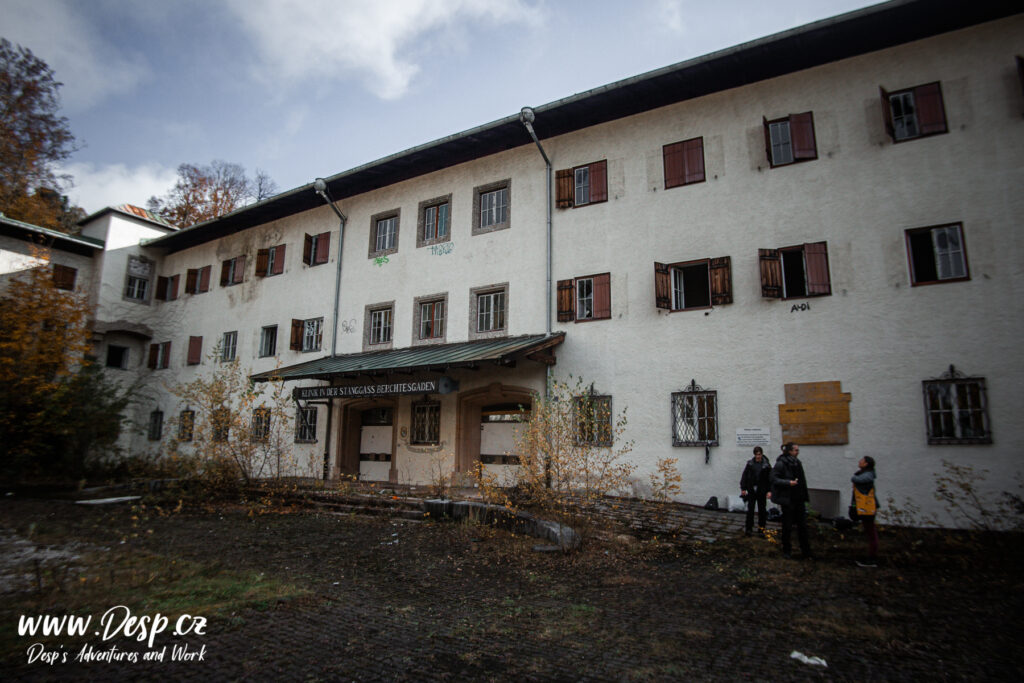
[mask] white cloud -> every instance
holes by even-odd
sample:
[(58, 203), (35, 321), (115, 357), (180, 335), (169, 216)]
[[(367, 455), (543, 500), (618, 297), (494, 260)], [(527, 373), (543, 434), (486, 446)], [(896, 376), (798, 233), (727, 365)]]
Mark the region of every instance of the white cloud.
[(464, 24), (464, 31), (493, 30), (494, 25), (517, 24), (538, 25), (542, 12), (520, 0), (350, 0), (305, 0), (301, 3), (283, 3), (278, 0), (225, 0), (252, 38), (265, 64), (261, 72), (269, 80), (283, 82), (311, 79), (336, 79), (354, 76), (362, 79), (369, 90), (383, 99), (397, 99), (405, 93), (419, 68), (409, 53), (416, 52), (419, 43), (457, 24)]
[(122, 164), (114, 164), (99, 166), (89, 163), (72, 163), (61, 168), (59, 172), (73, 175), (74, 185), (67, 193), (72, 204), (80, 206), (90, 214), (109, 206), (115, 206), (127, 203), (144, 207), (150, 196), (164, 194), (173, 186), (177, 178), (176, 169), (166, 167), (156, 163), (148, 163), (133, 167)]
[(114, 94), (129, 92), (148, 75), (149, 69), (145, 64), (129, 60), (117, 52), (116, 47), (100, 40), (96, 28), (83, 12), (84, 4), (75, 4), (66, 0), (3, 0), (3, 35), (9, 40), (31, 50), (54, 70), (56, 79), (64, 83), (61, 93), (62, 103), (65, 109), (71, 112), (85, 110)]

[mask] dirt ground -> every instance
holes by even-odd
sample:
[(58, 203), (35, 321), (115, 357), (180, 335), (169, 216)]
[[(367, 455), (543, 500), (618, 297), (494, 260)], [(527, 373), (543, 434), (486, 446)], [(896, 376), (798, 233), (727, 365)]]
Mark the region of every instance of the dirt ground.
[[(882, 537), (883, 564), (871, 570), (853, 564), (865, 542), (857, 535), (820, 527), (812, 537), (817, 561), (784, 559), (773, 541), (741, 535), (742, 516), (723, 513), (731, 522), (715, 541), (598, 539), (573, 555), (535, 551), (538, 540), (461, 522), (423, 521), (297, 510), (250, 516), (244, 509), (164, 510), (127, 504), (89, 507), (63, 502), (9, 498), (0, 501), (0, 635), (3, 679), (36, 680), (395, 680), (399, 681), (762, 680), (1019, 680), (1019, 615), (1024, 607), (1021, 535), (980, 538), (940, 532), (887, 532)], [(127, 603), (135, 616), (190, 613), (210, 619), (202, 635), (157, 634), (154, 647), (169, 646), (165, 662), (75, 661), (86, 643), (98, 651), (148, 651), (148, 643), (124, 638), (19, 636), (16, 629), (21, 615), (92, 614), (94, 625), (106, 609)], [(27, 662), (29, 645), (39, 640), (50, 651), (70, 653), (66, 663)], [(169, 661), (173, 647), (201, 653), (202, 661)], [(827, 667), (793, 658), (793, 652), (823, 660)]]

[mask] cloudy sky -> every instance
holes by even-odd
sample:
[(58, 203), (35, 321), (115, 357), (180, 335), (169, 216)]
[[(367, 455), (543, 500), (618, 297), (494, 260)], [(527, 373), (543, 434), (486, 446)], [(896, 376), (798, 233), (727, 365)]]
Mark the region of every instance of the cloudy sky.
[(221, 159), (268, 172), (282, 191), (463, 130), (614, 81), (874, 3), (868, 0), (630, 0), (301, 0), (0, 0), (0, 36), (30, 49), (51, 66), (62, 83), (62, 109), (81, 147), (64, 169), (75, 178), (70, 198), (90, 212), (124, 202), (143, 205), (148, 197), (169, 190), (180, 163), (204, 164)]

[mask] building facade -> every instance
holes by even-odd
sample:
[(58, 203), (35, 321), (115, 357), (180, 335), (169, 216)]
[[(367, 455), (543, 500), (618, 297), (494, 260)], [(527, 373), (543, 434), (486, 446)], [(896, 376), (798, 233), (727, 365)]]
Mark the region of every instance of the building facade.
[[(578, 377), (615, 412), (626, 408), (638, 494), (659, 459), (676, 457), (687, 503), (734, 494), (752, 445), (763, 444), (769, 456), (785, 441), (797, 441), (818, 510), (838, 514), (861, 456), (878, 460), (880, 498), (909, 499), (938, 516), (933, 479), (947, 461), (987, 471), (986, 493), (1021, 489), (1015, 454), (1024, 444), (1021, 294), (1024, 256), (1018, 228), (1024, 205), (1024, 19), (1012, 3), (910, 2), (871, 7), (623, 81), (528, 111), (536, 142), (518, 115), (400, 153), (179, 232), (148, 223), (142, 243), (106, 232), (97, 285), (100, 354), (134, 339), (126, 371), (137, 372), (152, 387), (136, 421), (183, 410), (161, 386), (197, 377), (219, 358), (238, 357), (259, 380), (277, 376), (299, 389), (294, 429), (300, 474), (426, 483), (441, 470), (462, 477), (479, 462), (505, 476), (514, 472), (514, 416), (552, 378)], [(149, 297), (136, 297), (138, 273), (149, 273)], [(84, 235), (95, 230), (118, 213), (86, 219)], [(155, 446), (140, 432), (132, 450)]]

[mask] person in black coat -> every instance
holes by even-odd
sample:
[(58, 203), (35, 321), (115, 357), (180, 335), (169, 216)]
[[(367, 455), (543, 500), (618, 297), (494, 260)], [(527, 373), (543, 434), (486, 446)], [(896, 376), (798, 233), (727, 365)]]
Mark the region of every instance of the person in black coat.
[(747, 505), (745, 532), (747, 536), (752, 535), (755, 503), (758, 509), (758, 526), (760, 535), (764, 535), (767, 517), (766, 499), (771, 497), (771, 464), (764, 456), (762, 447), (758, 446), (753, 449), (753, 458), (748, 461), (741, 476), (740, 486), (742, 495)]
[(798, 536), (801, 552), (805, 558), (812, 558), (808, 535), (806, 504), (809, 500), (808, 489), (802, 465), (798, 459), (799, 446), (791, 442), (783, 445), (783, 451), (777, 459), (772, 472), (772, 500), (782, 508), (782, 529), (781, 538), (784, 557), (791, 557), (791, 539), (793, 524), (797, 526)]

